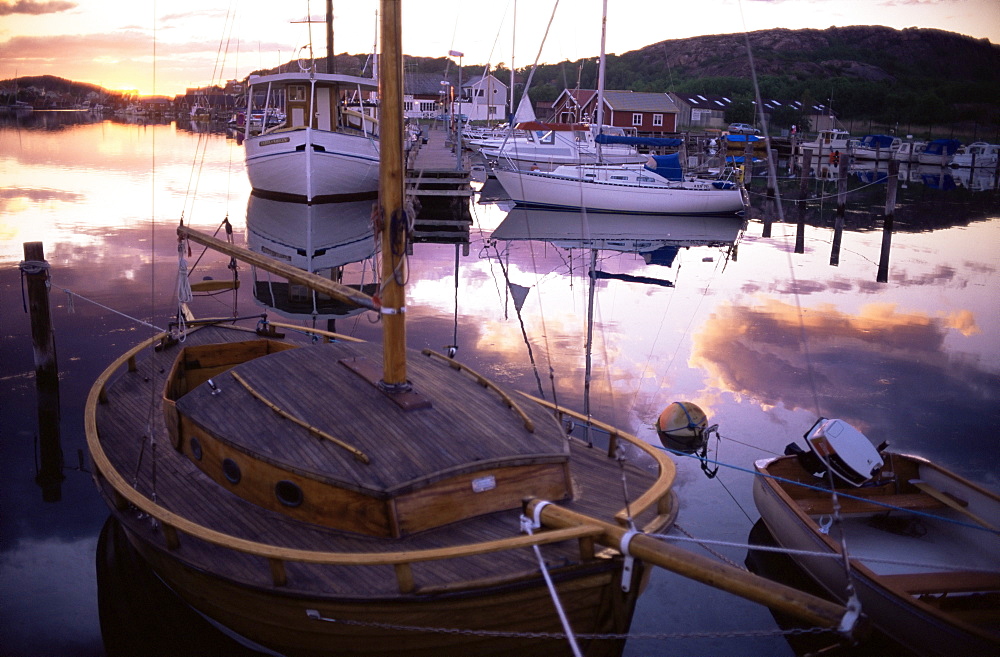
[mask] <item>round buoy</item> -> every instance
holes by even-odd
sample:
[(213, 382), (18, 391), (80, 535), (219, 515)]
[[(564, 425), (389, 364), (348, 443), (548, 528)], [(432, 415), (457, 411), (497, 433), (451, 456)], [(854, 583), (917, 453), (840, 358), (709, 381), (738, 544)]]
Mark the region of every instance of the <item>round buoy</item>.
[(702, 409), (690, 402), (673, 402), (662, 411), (656, 422), (656, 430), (662, 445), (669, 449), (689, 453), (693, 453), (702, 448), (707, 440), (705, 432), (708, 423), (706, 415)]

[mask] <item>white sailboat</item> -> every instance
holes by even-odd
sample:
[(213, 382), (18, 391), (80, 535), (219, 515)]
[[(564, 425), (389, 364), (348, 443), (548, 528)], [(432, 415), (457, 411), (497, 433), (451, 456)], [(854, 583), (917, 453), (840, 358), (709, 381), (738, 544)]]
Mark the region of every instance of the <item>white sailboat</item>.
[[(249, 77), (247, 107), (254, 108), (256, 98), (263, 93), (265, 117), (277, 107), (285, 116), (284, 122), (257, 132), (248, 120), (244, 132), (246, 169), (254, 194), (278, 200), (312, 203), (375, 199), (378, 187), (379, 153), (375, 108), (349, 109), (343, 101), (349, 95), (361, 96), (377, 89), (377, 79), (316, 71), (315, 60), (310, 59), (299, 71)], [(327, 22), (333, 20), (328, 7)]]
[[(646, 164), (625, 163), (609, 163), (604, 152), (604, 145), (632, 141), (598, 134), (594, 137), (595, 150), (593, 163), (562, 164), (547, 172), (536, 166), (522, 167), (523, 160), (502, 162), (493, 172), (516, 204), (539, 207), (568, 208), (625, 213), (709, 215), (740, 213), (749, 204), (744, 188), (735, 182), (683, 176), (678, 155), (646, 157)], [(603, 10), (597, 106), (597, 126), (603, 125), (607, 4), (605, 0)], [(612, 145), (607, 147), (609, 155), (616, 146)]]

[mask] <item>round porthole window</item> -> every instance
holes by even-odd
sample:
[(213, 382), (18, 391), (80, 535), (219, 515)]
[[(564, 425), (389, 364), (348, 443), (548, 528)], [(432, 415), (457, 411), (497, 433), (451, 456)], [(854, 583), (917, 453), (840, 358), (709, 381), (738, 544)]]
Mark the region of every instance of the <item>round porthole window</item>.
[(202, 460), (203, 454), (202, 448), (197, 438), (192, 437), (189, 444), (191, 453), (195, 459), (199, 461)]
[(301, 505), (303, 501), (303, 493), (300, 487), (296, 484), (287, 480), (282, 480), (277, 483), (275, 487), (275, 493), (278, 500), (284, 505), (290, 507), (297, 507)]
[(241, 472), (237, 463), (231, 459), (227, 458), (222, 463), (224, 475), (229, 482), (233, 484), (238, 484), (241, 479)]

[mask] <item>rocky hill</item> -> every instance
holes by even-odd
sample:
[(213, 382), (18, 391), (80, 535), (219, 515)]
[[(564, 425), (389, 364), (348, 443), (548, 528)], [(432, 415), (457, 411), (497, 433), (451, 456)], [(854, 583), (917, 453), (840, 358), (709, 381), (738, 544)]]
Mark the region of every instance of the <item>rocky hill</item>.
[(665, 66), (680, 77), (749, 77), (751, 71), (747, 48), (749, 42), (758, 76), (784, 76), (802, 80), (842, 77), (878, 82), (896, 82), (912, 79), (962, 80), (993, 84), (1000, 84), (1000, 46), (985, 40), (933, 29), (910, 28), (901, 30), (878, 26), (854, 26), (803, 30), (773, 29), (741, 34), (716, 35), (664, 41), (620, 56), (621, 61), (641, 72)]

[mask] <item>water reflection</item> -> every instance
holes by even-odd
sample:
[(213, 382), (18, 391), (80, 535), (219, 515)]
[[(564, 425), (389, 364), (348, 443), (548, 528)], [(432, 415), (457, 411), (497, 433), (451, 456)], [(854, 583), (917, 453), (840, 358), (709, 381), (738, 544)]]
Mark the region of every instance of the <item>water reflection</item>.
[[(276, 201), (251, 195), (247, 207), (246, 225), (248, 249), (305, 271), (322, 275), (371, 295), (376, 289), (373, 257), (376, 252), (376, 242), (371, 219), (372, 201), (320, 204), (316, 205)], [(303, 286), (290, 283), (265, 271), (253, 268), (253, 295), (257, 303), (289, 319), (332, 320), (362, 313), (364, 309), (309, 291)], [(347, 267), (359, 262), (359, 267)]]
[[(1000, 423), (1000, 315), (996, 311), (1000, 215), (995, 194), (977, 192), (961, 181), (968, 170), (948, 170), (955, 187), (925, 185), (921, 176), (900, 178), (891, 267), (885, 282), (876, 280), (887, 185), (851, 180), (839, 265), (829, 263), (836, 218), (835, 181), (810, 181), (803, 226), (796, 225), (799, 178), (785, 175), (778, 182), (788, 221), (780, 223), (766, 201), (766, 178), (757, 174), (752, 185), (754, 211), (737, 245), (681, 247), (660, 260), (656, 233), (631, 235), (650, 244), (634, 250), (599, 249), (596, 268), (584, 243), (579, 214), (526, 219), (534, 239), (519, 239), (510, 231), (515, 218), (488, 179), (471, 210), (475, 220), (468, 257), (451, 244), (415, 244), (409, 264), (407, 341), (415, 348), (462, 344), (459, 358), (477, 371), (517, 390), (557, 392), (559, 403), (582, 409), (591, 269), (612, 276), (595, 281), (592, 401), (594, 415), (656, 442), (651, 422), (675, 398), (697, 402), (721, 427), (725, 462), (745, 466), (803, 433), (821, 412), (846, 418), (874, 438), (934, 459), (993, 489), (999, 484), (990, 427)], [(179, 219), (210, 233), (229, 216), (239, 245), (259, 239), (240, 147), (220, 134), (191, 132), (171, 124), (144, 125), (74, 119), (33, 127), (0, 122), (0, 321), (4, 337), (0, 371), (0, 418), (5, 444), (0, 588), (10, 603), (0, 606), (0, 640), (7, 655), (103, 655), (93, 555), (108, 511), (76, 457), (86, 447), (81, 422), (83, 401), (96, 375), (115, 357), (153, 331), (130, 318), (165, 327), (176, 313), (176, 226)], [(59, 356), (60, 438), (64, 458), (61, 502), (45, 503), (35, 478), (41, 450), (28, 318), (21, 308), (22, 242), (42, 240), (52, 269), (52, 314)], [(655, 574), (636, 612), (633, 632), (774, 629), (768, 610)], [(680, 461), (677, 488), (682, 504), (680, 524), (694, 535), (741, 542), (755, 518), (748, 479), (725, 469), (711, 482), (693, 464)], [(767, 637), (750, 650), (747, 638), (671, 640), (670, 650), (679, 654), (788, 654), (783, 637)], [(207, 255), (192, 269), (193, 280), (228, 278), (228, 259)], [(219, 316), (233, 311), (228, 295), (194, 299), (197, 316)], [(660, 654), (663, 641), (629, 641), (626, 656)], [(351, 333), (370, 340), (380, 339), (380, 326), (359, 315)], [(245, 283), (236, 293), (241, 307), (255, 307), (254, 286)], [(590, 214), (588, 239), (600, 238), (601, 217)], [(605, 221), (616, 237), (626, 246), (621, 222)], [(65, 295), (66, 288), (107, 308)], [(192, 184), (192, 165), (201, 168), (201, 179)], [(515, 284), (526, 291), (519, 301), (511, 291)], [(581, 226), (574, 236), (558, 224)], [(765, 236), (764, 219), (775, 222)]]

